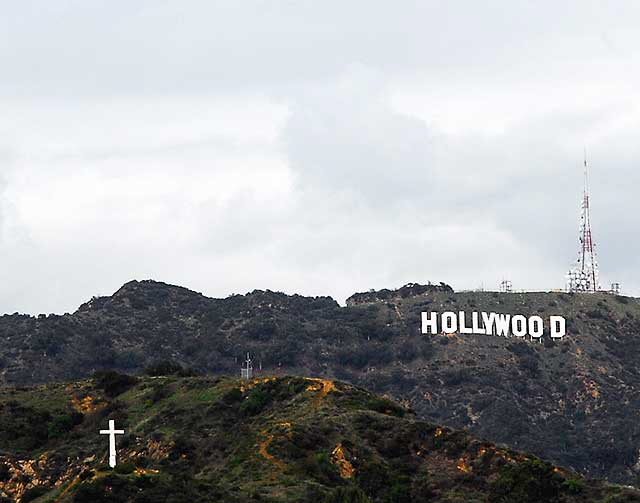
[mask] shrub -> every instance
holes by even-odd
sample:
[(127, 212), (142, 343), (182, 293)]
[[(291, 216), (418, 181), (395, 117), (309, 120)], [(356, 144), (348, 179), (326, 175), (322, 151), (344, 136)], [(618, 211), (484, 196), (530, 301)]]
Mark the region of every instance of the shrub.
[(75, 411), (70, 414), (63, 414), (53, 417), (51, 421), (48, 425), (48, 434), (49, 438), (57, 438), (72, 430), (73, 427), (81, 423), (84, 417), (82, 413), (81, 413)]
[(561, 488), (562, 478), (555, 473), (551, 465), (540, 460), (534, 459), (512, 465), (506, 465), (501, 468), (498, 478), (491, 484), (489, 501), (493, 503), (537, 503), (543, 501), (551, 503), (557, 501)]
[(243, 395), (239, 388), (234, 388), (226, 392), (222, 397), (222, 401), (226, 404), (230, 405), (234, 403), (238, 402), (242, 400)]
[(3, 405), (0, 405), (0, 443), (5, 446), (10, 445), (15, 448), (29, 450), (39, 448), (47, 442), (48, 438), (48, 424), (51, 419), (49, 412), (39, 411), (27, 406), (23, 406), (13, 400)]
[(373, 396), (367, 400), (366, 407), (369, 409), (380, 413), (393, 415), (399, 417), (403, 417), (405, 414), (405, 410), (400, 406), (394, 402), (390, 400)]
[(151, 404), (155, 404), (170, 396), (171, 392), (168, 386), (160, 384), (153, 387), (150, 397)]
[(267, 393), (260, 388), (256, 387), (257, 388), (252, 389), (240, 407), (241, 412), (246, 415), (251, 416), (257, 414), (262, 411), (262, 410), (269, 401), (269, 397)]
[(10, 479), (10, 468), (8, 464), (6, 463), (1, 463), (0, 466), (0, 482), (4, 482)]
[(419, 345), (419, 353), (421, 357), (425, 360), (431, 359), (435, 354), (435, 350), (432, 342), (430, 338), (425, 337), (421, 337)]
[(149, 376), (155, 377), (176, 375), (182, 377), (191, 377), (199, 374), (194, 369), (182, 367), (180, 364), (172, 361), (165, 360), (163, 361), (157, 362), (145, 368), (144, 373)]
[(135, 377), (113, 371), (98, 371), (93, 375), (95, 387), (103, 390), (107, 396), (114, 397), (123, 393), (132, 387), (137, 383), (137, 379)]
[(362, 490), (354, 486), (349, 486), (347, 487), (341, 487), (336, 489), (325, 498), (324, 503), (370, 503), (370, 500)]
[(52, 489), (47, 486), (36, 486), (32, 488), (25, 491), (20, 501), (23, 503), (32, 501), (48, 493)]
[(133, 473), (135, 471), (135, 467), (133, 463), (127, 462), (118, 464), (115, 466), (114, 471), (116, 473), (125, 475)]
[(405, 363), (409, 363), (414, 360), (418, 357), (418, 349), (416, 345), (413, 341), (406, 341), (398, 347), (396, 352), (398, 359)]
[(393, 481), (385, 499), (385, 503), (412, 503), (414, 500), (411, 494), (411, 480), (407, 477), (401, 477)]
[(580, 494), (584, 489), (585, 485), (583, 481), (579, 479), (570, 479), (565, 481), (562, 485), (563, 490), (571, 494)]
[(608, 318), (607, 314), (603, 312), (599, 309), (594, 309), (592, 310), (586, 311), (586, 313), (585, 313), (589, 318), (594, 319), (606, 319)]
[(95, 474), (94, 470), (86, 469), (82, 471), (79, 476), (80, 481), (83, 481), (92, 478)]
[(101, 487), (97, 484), (84, 484), (79, 487), (75, 494), (73, 499), (73, 503), (92, 503), (101, 502), (105, 501), (105, 496), (103, 491)]
[(360, 487), (368, 494), (375, 495), (384, 490), (389, 484), (389, 474), (387, 469), (382, 464), (374, 462), (363, 462), (362, 465), (356, 474), (356, 480)]
[(331, 462), (329, 455), (324, 452), (312, 452), (299, 462), (303, 472), (307, 475), (326, 485), (333, 485), (340, 480), (336, 467)]
[(519, 367), (524, 371), (528, 372), (532, 377), (536, 377), (539, 373), (539, 362), (537, 358), (532, 356), (523, 356), (519, 358)]
[(442, 378), (445, 385), (450, 386), (457, 386), (469, 382), (473, 380), (472, 372), (467, 367), (463, 367), (465, 368), (445, 370), (442, 374)]
[(182, 457), (188, 457), (192, 455), (196, 450), (196, 445), (189, 437), (182, 435), (178, 435), (174, 440), (172, 448), (169, 457), (172, 460), (176, 460)]

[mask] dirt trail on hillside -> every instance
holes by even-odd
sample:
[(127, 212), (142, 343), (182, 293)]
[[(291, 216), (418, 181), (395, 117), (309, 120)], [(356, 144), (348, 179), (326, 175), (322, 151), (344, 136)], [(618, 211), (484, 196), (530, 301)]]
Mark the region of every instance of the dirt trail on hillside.
[(332, 391), (338, 391), (333, 381), (327, 379), (313, 378), (308, 378), (306, 379), (314, 382), (305, 389), (308, 391), (319, 392), (314, 398), (314, 405), (318, 406), (323, 399)]

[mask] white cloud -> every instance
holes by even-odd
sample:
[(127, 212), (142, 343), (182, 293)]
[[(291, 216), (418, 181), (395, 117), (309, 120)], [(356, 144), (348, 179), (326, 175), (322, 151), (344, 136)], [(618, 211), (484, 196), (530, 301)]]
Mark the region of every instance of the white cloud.
[(638, 3), (552, 2), (341, 2), (167, 2), (46, 4), (25, 1), (9, 6), (0, 22), (1, 107), (0, 200), (0, 311), (70, 311), (93, 294), (109, 294), (130, 278), (151, 278), (180, 284), (217, 296), (259, 288), (332, 295), (341, 300), (356, 290), (397, 286), (408, 281), (448, 281), (458, 288), (495, 287), (504, 274), (519, 288), (558, 288), (577, 248), (582, 148), (586, 143), (592, 163), (593, 223), (605, 280), (619, 280), (627, 293), (640, 293), (634, 274), (640, 241), (635, 238), (640, 119), (638, 106), (640, 39), (634, 23), (640, 11)]

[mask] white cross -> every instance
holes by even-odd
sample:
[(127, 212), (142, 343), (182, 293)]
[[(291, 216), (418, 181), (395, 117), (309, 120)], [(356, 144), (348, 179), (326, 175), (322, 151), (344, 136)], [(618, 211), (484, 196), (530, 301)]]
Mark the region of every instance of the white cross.
[(116, 455), (115, 434), (123, 434), (126, 432), (123, 430), (115, 430), (115, 420), (109, 420), (109, 430), (100, 430), (100, 434), (108, 434), (110, 447), (109, 448), (109, 466), (113, 469), (116, 465)]

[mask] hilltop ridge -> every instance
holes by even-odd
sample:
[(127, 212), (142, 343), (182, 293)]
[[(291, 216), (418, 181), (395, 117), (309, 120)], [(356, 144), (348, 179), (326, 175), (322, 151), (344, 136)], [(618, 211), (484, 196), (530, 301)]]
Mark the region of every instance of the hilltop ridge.
[[(473, 438), (469, 434), (417, 420), (411, 412), (392, 401), (343, 382), (311, 377), (266, 377), (245, 381), (229, 378), (195, 377), (190, 378), (164, 377), (138, 379), (111, 373), (90, 380), (26, 389), (0, 390), (0, 500), (75, 503), (165, 502), (170, 503), (226, 502), (301, 503), (402, 503), (410, 501), (516, 503), (638, 502), (640, 491), (588, 480), (526, 454)], [(125, 433), (117, 442), (118, 465), (112, 471), (107, 465), (107, 439), (97, 433), (111, 418)]]
[(360, 293), (356, 293), (346, 299), (346, 306), (352, 306), (380, 302), (386, 302), (395, 299), (403, 299), (437, 292), (450, 293), (454, 293), (453, 288), (442, 282), (437, 285), (433, 285), (429, 282), (426, 286), (418, 283), (409, 283), (397, 289), (389, 290), (391, 289), (372, 290), (368, 292)]
[[(95, 298), (70, 315), (39, 317), (10, 315), (0, 316), (0, 385), (19, 386), (82, 378), (105, 368), (136, 374), (163, 360), (198, 372), (216, 375), (239, 375), (240, 364), (248, 351), (253, 356), (256, 372), (272, 375), (313, 375), (336, 379), (392, 396), (414, 409), (422, 419), (457, 428), (465, 428), (489, 440), (510, 445), (594, 477), (607, 477), (613, 481), (635, 485), (640, 469), (640, 427), (635, 419), (640, 413), (640, 305), (638, 299), (602, 294), (454, 292), (446, 288), (429, 288), (415, 295), (374, 295), (381, 300), (342, 307), (329, 297), (307, 297), (260, 290), (223, 299), (212, 299), (179, 287), (148, 281), (128, 283), (112, 296)], [(461, 310), (566, 316), (567, 336), (556, 342), (546, 337), (539, 343), (502, 337), (453, 334), (448, 336), (420, 334), (420, 312)]]

